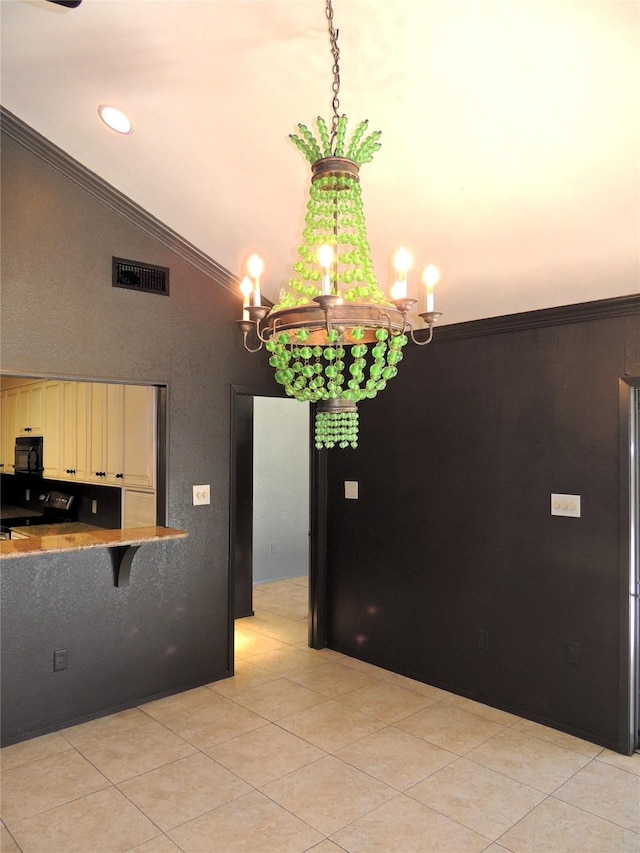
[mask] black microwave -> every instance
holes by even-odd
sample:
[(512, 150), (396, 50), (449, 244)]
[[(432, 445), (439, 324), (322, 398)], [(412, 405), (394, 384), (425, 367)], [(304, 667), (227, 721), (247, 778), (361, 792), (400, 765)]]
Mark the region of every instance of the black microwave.
[(17, 474), (29, 474), (38, 476), (42, 476), (43, 472), (43, 437), (16, 437), (15, 449), (14, 472)]

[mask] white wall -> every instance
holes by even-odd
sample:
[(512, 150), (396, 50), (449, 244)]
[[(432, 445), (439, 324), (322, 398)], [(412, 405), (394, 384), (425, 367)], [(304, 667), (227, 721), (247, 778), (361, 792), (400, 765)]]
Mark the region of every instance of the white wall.
[(253, 506), (253, 570), (254, 584), (308, 574), (309, 484), (309, 405), (285, 398), (254, 397), (254, 483)]

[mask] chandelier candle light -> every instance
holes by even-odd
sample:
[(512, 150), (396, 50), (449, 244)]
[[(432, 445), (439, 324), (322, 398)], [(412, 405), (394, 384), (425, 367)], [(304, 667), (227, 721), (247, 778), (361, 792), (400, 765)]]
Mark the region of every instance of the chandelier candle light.
[[(409, 336), (415, 345), (426, 345), (432, 340), (433, 328), (442, 314), (434, 310), (434, 287), (440, 275), (431, 263), (422, 274), (426, 290), (426, 312), (419, 314), (429, 331), (425, 340), (417, 340), (407, 314), (418, 300), (407, 297), (407, 273), (413, 260), (405, 248), (398, 251), (394, 261), (397, 277), (388, 299), (377, 283), (367, 239), (358, 172), (380, 147), (380, 131), (367, 133), (368, 121), (359, 122), (347, 146), (347, 117), (339, 114), (339, 53), (331, 0), (327, 0), (326, 11), (333, 61), (333, 116), (330, 130), (323, 118), (317, 118), (318, 140), (305, 125), (298, 125), (300, 135), (291, 135), (291, 139), (311, 164), (312, 175), (306, 219), (293, 276), (280, 294), (280, 302), (271, 308), (261, 305), (260, 280), (264, 262), (253, 254), (247, 265), (249, 276), (242, 281), (243, 319), (238, 322), (245, 349), (255, 353), (265, 346), (278, 383), (295, 399), (316, 404), (315, 448), (358, 447), (358, 401), (376, 396), (396, 374)], [(253, 347), (247, 342), (250, 332), (256, 335), (259, 344)]]

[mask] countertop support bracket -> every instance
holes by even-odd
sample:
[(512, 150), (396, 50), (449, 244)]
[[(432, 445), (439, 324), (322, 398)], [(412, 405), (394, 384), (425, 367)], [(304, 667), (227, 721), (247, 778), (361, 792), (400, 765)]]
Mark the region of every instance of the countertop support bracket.
[(141, 545), (124, 545), (120, 546), (110, 546), (109, 550), (113, 568), (114, 586), (118, 588), (123, 588), (129, 585), (131, 566), (134, 557), (140, 546)]

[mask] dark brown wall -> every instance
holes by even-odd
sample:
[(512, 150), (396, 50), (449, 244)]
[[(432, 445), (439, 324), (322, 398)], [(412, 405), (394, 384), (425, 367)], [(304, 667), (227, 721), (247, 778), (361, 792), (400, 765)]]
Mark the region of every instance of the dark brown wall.
[[(141, 548), (134, 560), (130, 587), (113, 588), (109, 555), (105, 550), (2, 562), (2, 718), (4, 742), (153, 696), (223, 677), (230, 668), (228, 555), (229, 549), (230, 384), (272, 384), (260, 358), (244, 354), (234, 322), (240, 311), (240, 299), (114, 209), (4, 134), (2, 140), (2, 367), (4, 372), (168, 384), (168, 525), (188, 531), (187, 540)], [(170, 267), (171, 289), (169, 298), (111, 287), (111, 256)], [(211, 507), (192, 507), (192, 484), (211, 483)], [(53, 649), (68, 648), (69, 667), (64, 673), (52, 673)]]
[[(328, 506), (329, 645), (337, 650), (623, 750), (627, 748), (621, 735), (620, 638), (626, 615), (621, 606), (621, 540), (618, 381), (629, 369), (640, 344), (640, 313), (619, 317), (472, 337), (437, 341), (424, 349), (409, 346), (398, 375), (378, 398), (360, 405), (361, 436), (358, 451), (330, 454)], [(581, 494), (583, 509), (581, 519), (550, 516), (550, 493)], [(359, 480), (360, 500), (344, 500), (343, 480)], [(567, 663), (566, 642), (580, 643), (579, 664)], [(479, 648), (479, 629), (488, 632), (489, 650)]]

